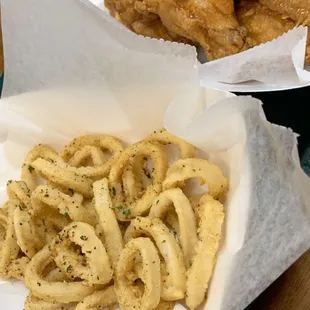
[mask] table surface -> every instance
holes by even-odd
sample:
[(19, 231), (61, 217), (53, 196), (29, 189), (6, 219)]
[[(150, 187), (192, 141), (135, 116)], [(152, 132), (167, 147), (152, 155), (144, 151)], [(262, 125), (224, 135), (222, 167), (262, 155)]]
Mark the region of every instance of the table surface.
[(310, 250), (309, 250), (262, 294), (252, 303), (247, 310), (310, 310), (310, 296), (309, 292), (310, 288)]
[[(310, 288), (310, 249), (292, 266), (262, 294), (249, 306), (249, 310), (310, 310), (310, 296), (309, 292)], [(3, 60), (3, 51), (0, 47), (0, 72), (3, 72), (4, 65)], [(2, 36), (0, 30), (0, 46), (2, 48)]]

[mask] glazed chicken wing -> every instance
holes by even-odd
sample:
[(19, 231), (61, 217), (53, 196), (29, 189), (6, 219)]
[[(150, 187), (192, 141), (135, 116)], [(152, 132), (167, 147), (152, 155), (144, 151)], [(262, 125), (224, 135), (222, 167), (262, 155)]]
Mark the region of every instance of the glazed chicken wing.
[(169, 29), (169, 35), (172, 40), (177, 40), (174, 38), (186, 38), (193, 43), (200, 44), (204, 49), (209, 60), (220, 58), (237, 53), (244, 49), (245, 39), (245, 33), (244, 29), (240, 27), (235, 14), (233, 0), (107, 0), (106, 4), (114, 16), (119, 15), (121, 21), (131, 29), (137, 32), (134, 25), (137, 22), (149, 23), (156, 16), (160, 18), (161, 22), (165, 29)]
[(272, 10), (277, 12), (285, 16), (287, 16), (296, 21), (298, 25), (310, 26), (310, 1), (308, 0), (259, 0), (262, 4), (267, 6), (268, 7)]

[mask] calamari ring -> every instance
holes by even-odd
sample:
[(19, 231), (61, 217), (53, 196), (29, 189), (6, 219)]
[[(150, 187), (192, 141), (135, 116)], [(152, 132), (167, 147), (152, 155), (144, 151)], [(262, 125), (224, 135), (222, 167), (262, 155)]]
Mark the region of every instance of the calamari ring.
[(124, 247), (123, 242), (122, 234), (119, 227), (114, 210), (113, 209), (109, 189), (108, 181), (105, 177), (105, 179), (98, 181), (93, 184), (94, 193), (95, 207), (99, 217), (99, 224), (101, 227), (104, 235), (105, 241), (105, 246), (110, 259), (111, 263), (115, 266)]
[[(60, 155), (63, 159), (71, 165), (76, 166), (79, 173), (88, 177), (97, 177), (102, 178), (108, 176), (109, 173), (112, 166), (122, 153), (124, 148), (121, 142), (116, 138), (111, 136), (105, 135), (85, 135), (87, 136), (82, 136), (75, 139), (64, 148)], [(89, 166), (87, 167), (78, 167), (89, 155), (93, 159), (94, 167)], [(106, 150), (110, 151), (112, 155), (108, 160), (104, 162), (104, 155), (102, 150)]]
[[(167, 169), (167, 156), (163, 148), (158, 144), (143, 141), (133, 145), (126, 149), (115, 163), (111, 169), (109, 177), (110, 189), (111, 187), (114, 207), (118, 207), (120, 205), (127, 207), (125, 208), (116, 210), (116, 213), (119, 220), (125, 220), (140, 215), (149, 209), (155, 196), (161, 192), (163, 179), (164, 180)], [(137, 156), (143, 156), (151, 158), (154, 164), (154, 170), (152, 173), (152, 184), (147, 187), (145, 191), (139, 199), (127, 205), (125, 203), (125, 197), (120, 185), (124, 170), (132, 158)]]
[(159, 305), (154, 309), (157, 310), (173, 310), (175, 306), (175, 302), (167, 301), (160, 301)]
[(44, 245), (48, 243), (52, 242), (62, 228), (66, 226), (61, 227), (59, 222), (57, 222), (58, 218), (56, 217), (51, 217), (55, 214), (47, 213), (49, 212), (35, 213), (33, 211), (32, 216), (33, 222), (35, 226), (35, 230), (39, 238), (43, 241)]
[(203, 303), (211, 276), (216, 262), (216, 256), (219, 246), (224, 218), (224, 210), (222, 204), (208, 195), (206, 195), (201, 199), (201, 203), (198, 209), (199, 218), (198, 237), (198, 241), (195, 250), (195, 255), (192, 261), (192, 265), (187, 272), (187, 281), (186, 285), (187, 289), (186, 294), (186, 304), (190, 309), (194, 309)]
[(133, 238), (137, 238), (145, 234), (151, 236), (155, 242), (157, 247), (163, 258), (165, 263), (162, 267), (162, 278), (166, 281), (163, 281), (161, 296), (162, 300), (172, 301), (184, 298), (186, 287), (186, 270), (183, 261), (182, 253), (173, 235), (162, 221), (157, 218), (149, 218), (137, 217), (132, 221), (125, 234), (124, 239), (126, 243)]
[(31, 165), (34, 170), (38, 173), (44, 178), (56, 184), (58, 184), (67, 188), (70, 188), (86, 197), (91, 198), (93, 195), (92, 186), (93, 180), (84, 175), (77, 173), (76, 168), (70, 166), (66, 164), (60, 164), (56, 162), (53, 163), (49, 161), (42, 158), (37, 158)]
[(0, 210), (0, 250), (1, 248), (3, 243), (4, 243), (6, 236), (7, 229), (8, 223), (8, 217), (7, 210), (4, 210), (4, 208), (7, 209), (8, 207), (8, 203), (6, 202), (2, 208)]
[[(143, 191), (143, 184), (142, 179), (139, 178), (139, 174), (135, 169), (132, 164), (128, 164), (124, 171), (122, 175), (122, 180), (123, 188), (126, 199), (127, 200), (131, 202), (132, 202), (140, 197), (139, 196)], [(136, 162), (136, 157), (135, 160)]]
[(172, 166), (168, 169), (167, 173), (166, 178), (163, 183), (163, 190), (183, 186), (185, 181), (191, 178), (199, 178), (203, 184), (208, 184), (209, 193), (212, 197), (217, 198), (222, 193), (228, 190), (228, 182), (226, 177), (222, 173), (219, 167), (215, 165), (210, 163), (206, 159), (189, 158), (187, 159), (181, 159), (172, 164)]
[(59, 281), (68, 281), (69, 279), (62, 271), (60, 268), (56, 267), (49, 272), (48, 273), (45, 277), (45, 280), (52, 282)]
[(83, 300), (84, 298), (100, 288), (100, 286), (96, 285), (91, 286), (84, 283), (86, 282), (68, 282), (60, 281), (50, 282), (44, 279), (41, 275), (46, 267), (53, 261), (53, 257), (51, 249), (51, 245), (47, 245), (35, 255), (27, 266), (25, 274), (25, 284), (35, 297), (43, 299), (47, 301), (63, 303), (79, 302)]
[(109, 308), (116, 305), (118, 302), (117, 296), (114, 289), (114, 286), (111, 286), (106, 289), (94, 292), (93, 294), (88, 296), (81, 302), (76, 306), (75, 310), (93, 310)]
[(11, 278), (15, 278), (20, 280), (24, 280), (24, 276), (26, 268), (30, 260), (28, 257), (24, 256), (23, 257), (13, 260), (8, 269), (8, 276)]
[(34, 171), (34, 166), (33, 168), (32, 164), (36, 159), (41, 158), (42, 158), (50, 162), (57, 162), (61, 159), (58, 155), (57, 152), (47, 145), (41, 144), (40, 144), (32, 148), (28, 154), (22, 167), (21, 178), (27, 185), (31, 192), (37, 187), (38, 183), (38, 177), (36, 171)]
[[(128, 242), (125, 247), (120, 256), (120, 258), (117, 264), (115, 282), (115, 289), (121, 309), (132, 310), (138, 309), (143, 310), (152, 310), (159, 304), (160, 300), (161, 285), (160, 264), (160, 260), (155, 246), (149, 238), (137, 238)], [(140, 277), (144, 284), (145, 287), (143, 296), (136, 296), (135, 292), (135, 288), (131, 280), (126, 277), (126, 274), (132, 271), (134, 259), (137, 254), (140, 254), (142, 259), (143, 267)]]
[(157, 142), (158, 142), (165, 145), (169, 144), (173, 144), (178, 146), (180, 150), (180, 154), (182, 159), (191, 158), (195, 157), (195, 152), (196, 150), (194, 146), (181, 139), (174, 135), (164, 129), (163, 129), (159, 131), (155, 131), (143, 139), (146, 141)]
[[(60, 310), (58, 309), (67, 310), (71, 310), (72, 308), (75, 304), (73, 303), (66, 304), (57, 302), (55, 301), (48, 301), (35, 297), (31, 292), (26, 298), (24, 306), (25, 310)], [(59, 268), (54, 268), (56, 269), (51, 270), (44, 279), (47, 281), (53, 282), (57, 281), (66, 281), (67, 279), (66, 277)]]
[[(68, 195), (62, 192), (58, 189), (54, 187), (46, 185), (39, 185), (33, 192), (31, 196), (31, 200), (37, 200), (50, 207), (55, 209), (59, 211), (62, 215), (67, 216), (74, 221), (87, 223), (93, 226), (97, 223), (96, 218), (93, 217), (83, 205), (82, 202), (83, 197), (80, 197), (80, 194), (74, 193), (73, 196)], [(34, 204), (34, 207), (39, 206), (40, 208), (40, 204)]]
[(36, 297), (32, 294), (30, 293), (27, 297), (24, 304), (24, 310), (71, 310), (74, 305), (74, 303), (65, 304), (63, 303), (59, 303), (55, 301), (47, 301)]
[(18, 258), (18, 256), (20, 249), (16, 241), (16, 236), (14, 226), (14, 215), (13, 217), (15, 207), (20, 201), (10, 200), (5, 203), (5, 207), (6, 207), (8, 211), (8, 215), (5, 215), (2, 211), (0, 214), (0, 224), (5, 230), (5, 239), (1, 242), (0, 261), (0, 271), (1, 275), (5, 277), (9, 277), (9, 271), (8, 269), (12, 261)]
[(96, 226), (98, 224), (99, 220), (99, 219), (98, 215), (95, 209), (95, 204), (94, 199), (83, 199), (83, 203), (82, 201), (83, 206), (89, 213), (92, 218), (96, 219), (96, 224), (91, 226)]
[(36, 226), (30, 213), (26, 211), (21, 210), (20, 208), (16, 208), (14, 212), (14, 227), (16, 235), (17, 243), (23, 252), (31, 259), (39, 250), (43, 248), (44, 244), (43, 241), (37, 233)]
[(3, 244), (5, 240), (6, 234), (8, 227), (8, 216), (4, 210), (0, 209), (0, 254)]
[[(106, 284), (112, 279), (113, 271), (105, 248), (100, 239), (96, 235), (94, 228), (86, 223), (78, 222), (73, 222), (63, 229), (58, 235), (53, 244), (53, 251), (55, 258), (56, 265), (65, 273), (74, 278), (79, 278), (90, 284)], [(83, 256), (72, 247), (72, 243), (81, 247), (81, 251)]]
[(30, 191), (25, 182), (21, 181), (8, 181), (7, 188), (7, 194), (9, 199), (15, 200), (19, 200), (22, 208), (25, 208), (29, 210), (32, 208), (30, 197)]
[(178, 236), (183, 254), (185, 263), (187, 268), (190, 266), (190, 262), (194, 253), (197, 240), (196, 223), (196, 219), (195, 214), (191, 205), (188, 199), (182, 191), (182, 190), (178, 188), (173, 188), (165, 191), (155, 198), (149, 214), (149, 218), (159, 218), (163, 219), (166, 215), (170, 208), (174, 206), (177, 215), (178, 221)]
[(95, 167), (100, 166), (104, 164), (106, 160), (106, 156), (104, 154), (101, 149), (93, 146), (86, 145), (76, 152), (68, 161), (69, 165), (73, 166), (74, 167), (78, 167), (82, 166), (85, 161), (90, 157)]
[[(59, 212), (57, 209), (44, 203), (47, 200), (41, 201), (38, 196), (37, 198), (37, 193), (35, 189), (31, 197), (31, 201), (33, 209), (33, 213), (34, 219), (40, 221), (44, 220), (47, 226), (56, 228), (58, 231), (57, 233), (70, 223), (70, 219), (69, 216), (61, 214)], [(36, 225), (40, 227), (40, 224)], [(41, 235), (45, 235), (43, 234), (41, 233)], [(43, 197), (46, 198), (48, 197)], [(39, 234), (39, 229), (38, 232)]]

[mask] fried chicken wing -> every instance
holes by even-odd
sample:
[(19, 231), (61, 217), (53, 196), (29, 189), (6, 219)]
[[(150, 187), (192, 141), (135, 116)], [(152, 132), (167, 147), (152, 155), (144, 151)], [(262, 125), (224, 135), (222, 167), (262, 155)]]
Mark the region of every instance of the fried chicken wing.
[(156, 11), (160, 17), (164, 25), (173, 31), (190, 39), (194, 42), (199, 43), (204, 49), (209, 60), (220, 58), (240, 52), (244, 48), (245, 36), (245, 31), (240, 27), (235, 14), (233, 0), (185, 0), (181, 1), (175, 0), (166, 0), (162, 1), (158, 0)]
[(236, 5), (236, 13), (240, 24), (246, 27), (248, 31), (247, 36), (247, 41), (250, 47), (252, 47), (272, 40), (282, 35), (292, 29), (293, 29), (296, 24), (293, 20), (278, 13), (271, 10), (267, 7), (258, 2), (258, 0), (240, 0)]
[[(236, 12), (240, 25), (241, 25), (247, 28), (247, 42), (249, 47), (253, 47), (260, 44), (265, 43), (274, 39), (282, 35), (292, 29), (296, 26), (296, 22), (290, 18), (279, 13), (271, 10), (266, 6), (262, 4), (257, 0), (240, 0), (236, 5)], [(308, 36), (307, 48), (306, 57), (306, 63), (310, 63), (310, 36)]]
[(310, 1), (308, 0), (259, 0), (262, 4), (267, 6), (268, 7), (272, 10), (277, 12), (285, 16), (287, 16), (296, 21), (298, 25), (310, 26)]
[(181, 43), (193, 44), (191, 41), (174, 33), (165, 27), (161, 21), (158, 15), (149, 12), (145, 9), (141, 8), (142, 3), (129, 0), (105, 0), (105, 5), (109, 10), (111, 15), (113, 16), (127, 27), (136, 33), (144, 36), (159, 39), (163, 39), (169, 41), (175, 41)]
[[(165, 29), (169, 29), (167, 37), (177, 42), (179, 38), (185, 38), (194, 43), (199, 44), (203, 47), (209, 60), (220, 58), (240, 52), (245, 48), (245, 29), (240, 27), (235, 14), (233, 0), (106, 0), (106, 5), (114, 16), (119, 15), (122, 22), (128, 27), (134, 31), (143, 34), (141, 31), (137, 31), (135, 24), (138, 22), (143, 24), (150, 23), (155, 16), (159, 17), (162, 24)], [(161, 38), (167, 39), (161, 33)], [(149, 36), (153, 36), (152, 32)]]

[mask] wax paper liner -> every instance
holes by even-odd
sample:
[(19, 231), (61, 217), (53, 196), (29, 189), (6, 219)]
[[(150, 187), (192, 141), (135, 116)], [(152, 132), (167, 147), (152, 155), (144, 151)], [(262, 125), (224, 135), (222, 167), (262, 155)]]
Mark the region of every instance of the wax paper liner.
[[(158, 94), (156, 98), (157, 105), (149, 105), (147, 109), (142, 109), (139, 101), (126, 101), (126, 89), (122, 96), (106, 90), (82, 89), (84, 90), (50, 91), (31, 93), (6, 99), (2, 103), (1, 114), (5, 115), (6, 123), (0, 127), (4, 133), (8, 133), (6, 141), (2, 144), (0, 162), (0, 182), (2, 190), (2, 202), (5, 198), (3, 192), (6, 179), (17, 177), (23, 157), (29, 148), (38, 142), (49, 143), (56, 148), (81, 133), (97, 133), (102, 132), (116, 135), (129, 142), (142, 138), (150, 131), (150, 125), (155, 129), (165, 125), (168, 130), (192, 143), (205, 152), (211, 161), (219, 165), (230, 180), (230, 190), (226, 205), (226, 216), (223, 240), (204, 309), (211, 310), (241, 310), (259, 294), (301, 255), (310, 245), (309, 206), (309, 180), (301, 170), (297, 153), (296, 138), (292, 131), (267, 123), (259, 100), (248, 97), (233, 97), (229, 94), (207, 89), (189, 87), (176, 94), (171, 104)], [(5, 282), (0, 285), (0, 298), (8, 305), (5, 310), (20, 310), (8, 289), (12, 285)], [(74, 107), (74, 113), (67, 114), (66, 110)], [(25, 294), (16, 288), (15, 294)], [(178, 304), (175, 309), (183, 309), (183, 305)], [(88, 110), (88, 116), (84, 117), (86, 105)], [(145, 121), (137, 123), (137, 118)], [(123, 113), (130, 110), (131, 114)]]
[[(231, 91), (263, 91), (296, 88), (308, 85), (310, 82), (310, 75), (309, 66), (304, 69), (305, 50), (307, 41), (307, 27), (298, 27), (293, 30), (270, 42), (262, 44), (247, 51), (238, 54), (214, 61), (208, 62), (206, 57), (202, 48), (198, 49), (198, 57), (201, 62), (199, 66), (201, 85)], [(102, 1), (94, 0), (88, 0), (108, 14), (110, 13), (104, 6)]]
[[(177, 63), (181, 71), (187, 70), (189, 75), (199, 67), (201, 84), (223, 89), (237, 91), (260, 91), (301, 87), (310, 82), (309, 72), (303, 70), (303, 64), (306, 33), (306, 28), (298, 28), (275, 41), (253, 49), (244, 53), (201, 65), (197, 61), (195, 48), (184, 45), (154, 40), (135, 35), (102, 10), (88, 0), (1, 0), (1, 6), (5, 67), (4, 86), (3, 95), (7, 96), (35, 90), (39, 90), (51, 87), (80, 84), (82, 88), (85, 84), (104, 83), (105, 72), (110, 72), (107, 78), (112, 79), (116, 76), (120, 84), (130, 76), (143, 84), (145, 79), (141, 78), (140, 71), (148, 67), (149, 79), (153, 72), (161, 69), (163, 80), (169, 73), (169, 63)], [(135, 75), (128, 71), (127, 63), (131, 61), (136, 60)], [(173, 82), (178, 83), (185, 75), (181, 75)], [(230, 84), (245, 80), (249, 80), (241, 84)], [(121, 80), (119, 71), (123, 71)], [(95, 4), (103, 6), (96, 0)], [(166, 83), (173, 83), (167, 79)], [(262, 82), (251, 81), (257, 79)]]
[(141, 87), (156, 87), (157, 76), (161, 75), (161, 81), (165, 83), (170, 87), (198, 78), (198, 71), (195, 67), (196, 62), (196, 52), (194, 48), (174, 43), (166, 43), (162, 41), (137, 36), (122, 26), (118, 22), (88, 1), (70, 0), (48, 0), (44, 1), (36, 0), (1, 0), (1, 6), (5, 67), (3, 96), (13, 95), (29, 91), (45, 89), (46, 88), (72, 85), (82, 87), (96, 84), (103, 87), (107, 83), (111, 83), (115, 87), (127, 87), (129, 76), (131, 88), (134, 85)]

